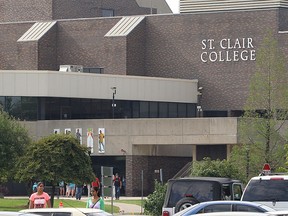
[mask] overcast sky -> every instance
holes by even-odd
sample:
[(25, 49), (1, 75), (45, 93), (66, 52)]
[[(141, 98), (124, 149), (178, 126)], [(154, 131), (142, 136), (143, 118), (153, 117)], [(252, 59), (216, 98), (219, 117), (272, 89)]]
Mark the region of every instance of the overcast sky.
[(179, 13), (179, 0), (166, 0), (166, 1), (170, 7), (174, 14), (175, 13)]

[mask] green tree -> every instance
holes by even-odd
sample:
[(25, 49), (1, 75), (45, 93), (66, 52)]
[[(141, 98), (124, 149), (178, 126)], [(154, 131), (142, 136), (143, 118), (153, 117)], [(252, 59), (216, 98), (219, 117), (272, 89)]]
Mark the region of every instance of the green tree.
[(218, 160), (212, 160), (209, 158), (205, 158), (201, 161), (197, 161), (193, 162), (191, 174), (191, 176), (196, 176), (217, 177), (225, 177), (234, 179), (238, 179), (244, 181), (246, 177), (242, 175), (244, 174), (239, 170), (237, 166), (233, 165), (229, 160), (222, 160), (216, 159)]
[(167, 189), (167, 184), (162, 184), (156, 180), (155, 181), (155, 189), (153, 193), (147, 196), (147, 200), (145, 200), (144, 205), (144, 214), (148, 215), (159, 216), (157, 215), (162, 215), (162, 208), (164, 203), (166, 191)]
[(284, 139), (285, 135), (281, 133), (284, 123), (288, 116), (288, 88), (287, 84), (288, 78), (286, 61), (278, 46), (277, 40), (273, 37), (272, 33), (268, 33), (261, 44), (257, 52), (256, 67), (256, 73), (251, 77), (249, 93), (244, 109), (244, 116), (240, 119), (239, 130), (239, 140), (241, 144), (233, 148), (231, 159), (236, 164), (244, 170), (247, 178), (259, 174), (264, 163), (269, 163), (273, 171), (284, 164), (285, 153), (283, 149), (286, 140)]
[(24, 126), (20, 124), (20, 122), (10, 116), (0, 108), (0, 184), (8, 181), (14, 178), (16, 168), (15, 165), (18, 158), (24, 153), (24, 149), (25, 145), (31, 142), (28, 132)]
[(59, 134), (53, 134), (38, 141), (34, 142), (27, 146), (25, 153), (19, 160), (17, 164), (18, 165), (18, 169), (16, 177), (21, 181), (25, 182), (35, 180), (47, 182), (52, 185), (51, 200), (52, 207), (53, 206), (55, 187), (61, 181), (79, 183), (90, 183), (94, 178), (91, 162), (88, 152), (88, 148), (80, 145), (78, 140), (71, 135)]

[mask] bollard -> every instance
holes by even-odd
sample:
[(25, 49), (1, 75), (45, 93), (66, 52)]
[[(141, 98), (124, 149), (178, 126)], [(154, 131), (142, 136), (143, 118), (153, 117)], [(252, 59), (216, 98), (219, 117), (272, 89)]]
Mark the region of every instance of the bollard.
[(63, 203), (64, 202), (60, 201), (59, 206), (59, 208), (63, 208)]

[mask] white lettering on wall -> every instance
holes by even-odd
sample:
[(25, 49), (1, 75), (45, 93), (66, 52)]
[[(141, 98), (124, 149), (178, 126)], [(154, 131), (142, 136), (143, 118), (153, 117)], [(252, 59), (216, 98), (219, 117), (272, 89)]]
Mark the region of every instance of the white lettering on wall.
[(253, 45), (253, 39), (251, 38), (238, 38), (234, 39), (228, 38), (224, 38), (219, 41), (218, 42), (213, 39), (209, 38), (211, 39), (203, 39), (201, 42), (203, 51), (200, 56), (201, 61), (205, 63), (210, 62), (227, 62), (250, 61), (255, 61), (256, 59), (256, 52)]

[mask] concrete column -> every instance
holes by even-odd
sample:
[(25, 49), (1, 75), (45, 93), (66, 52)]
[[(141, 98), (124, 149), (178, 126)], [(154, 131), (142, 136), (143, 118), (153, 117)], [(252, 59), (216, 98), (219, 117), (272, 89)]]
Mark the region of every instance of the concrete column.
[(192, 161), (197, 161), (197, 159), (196, 154), (197, 156), (197, 149), (196, 151), (197, 147), (196, 149), (197, 145), (192, 145)]

